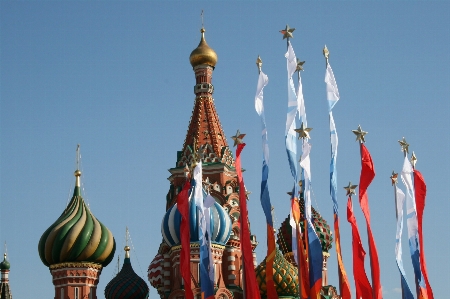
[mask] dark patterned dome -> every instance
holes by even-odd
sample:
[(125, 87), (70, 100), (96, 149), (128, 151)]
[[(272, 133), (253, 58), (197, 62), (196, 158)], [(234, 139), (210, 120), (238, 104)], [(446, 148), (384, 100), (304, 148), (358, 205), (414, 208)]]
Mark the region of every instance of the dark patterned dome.
[(106, 299), (147, 299), (149, 295), (149, 289), (147, 285), (144, 280), (135, 273), (132, 267), (129, 255), (130, 248), (126, 245), (125, 250), (126, 252), (124, 262), (121, 270), (116, 277), (111, 280), (107, 285), (104, 292)]
[(115, 241), (113, 236), (109, 229), (96, 219), (84, 201), (81, 195), (80, 184), (80, 179), (81, 173), (78, 169), (75, 173), (76, 178), (76, 182), (73, 196), (68, 206), (61, 215), (44, 233), (41, 237), (39, 242), (38, 249), (41, 260), (47, 266), (60, 263), (69, 262), (91, 262), (100, 264), (104, 266), (108, 265), (111, 261), (114, 255), (115, 249)]
[[(287, 297), (298, 298), (298, 272), (297, 268), (284, 258), (281, 252), (277, 248), (275, 258), (273, 264), (273, 280), (275, 285), (276, 291), (279, 296)], [(266, 257), (261, 264), (256, 267), (255, 271), (261, 295), (265, 298), (267, 296), (266, 275)]]
[[(324, 252), (328, 252), (332, 247), (333, 240), (332, 233), (328, 224), (314, 208), (312, 208), (313, 223), (317, 234), (321, 242), (322, 250)], [(292, 228), (289, 222), (289, 215), (283, 222), (280, 227), (278, 231), (277, 238), (277, 243), (283, 254), (288, 254), (286, 253), (292, 252)], [(304, 217), (304, 203), (302, 198), (300, 204), (301, 219), (305, 218)], [(300, 224), (303, 232), (304, 227), (304, 223), (302, 220)]]

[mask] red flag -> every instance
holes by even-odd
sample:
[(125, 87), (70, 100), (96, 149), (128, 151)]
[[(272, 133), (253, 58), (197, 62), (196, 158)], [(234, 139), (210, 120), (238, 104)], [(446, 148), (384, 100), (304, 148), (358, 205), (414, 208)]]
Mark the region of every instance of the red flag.
[(422, 228), (423, 220), (423, 214), (425, 206), (426, 191), (426, 185), (424, 179), (422, 175), (418, 170), (414, 170), (414, 181), (415, 197), (417, 213), (418, 223), (418, 231), (420, 247), (420, 262), (422, 273), (424, 277), (427, 289), (428, 299), (434, 299), (434, 295), (428, 280), (428, 276), (425, 258), (423, 236), (423, 232)]
[(240, 159), (240, 155), (242, 151), (245, 146), (245, 142), (237, 145), (235, 166), (238, 178), (239, 184), (239, 192), (241, 219), (241, 247), (243, 264), (244, 268), (245, 286), (244, 285), (245, 298), (260, 299), (260, 293), (256, 279), (253, 261), (253, 254), (250, 239), (250, 233), (248, 224), (247, 199), (246, 192), (242, 175), (241, 163)]
[(276, 252), (274, 232), (273, 228), (271, 225), (267, 224), (267, 234), (268, 238), (267, 242), (268, 246), (266, 262), (266, 280), (267, 294), (267, 298), (278, 298), (278, 296), (273, 279), (273, 264)]
[[(297, 249), (299, 257), (298, 259), (300, 264), (299, 267), (300, 267), (299, 276), (301, 280), (301, 299), (307, 299), (309, 296), (310, 289), (309, 274), (309, 267), (307, 255), (307, 235), (305, 231), (303, 233), (305, 240), (301, 237), (300, 232), (300, 224), (297, 228), (297, 232), (298, 238), (297, 236), (298, 244)], [(306, 251), (304, 245), (306, 243)], [(307, 225), (305, 222), (305, 227)]]
[(343, 299), (351, 299), (350, 287), (345, 269), (341, 253), (340, 241), (339, 218), (337, 214), (334, 214), (334, 220), (335, 238), (336, 250), (337, 254), (338, 266), (339, 285), (341, 298)]
[(373, 180), (375, 176), (375, 172), (373, 163), (369, 152), (363, 143), (360, 144), (361, 154), (361, 158), (362, 166), (360, 178), (359, 191), (359, 200), (361, 208), (366, 220), (369, 249), (370, 260), (372, 281), (373, 289), (373, 299), (382, 299), (382, 291), (380, 277), (380, 268), (378, 259), (378, 255), (375, 242), (371, 228), (370, 221), (370, 212), (368, 200), (367, 189)]
[(352, 237), (353, 259), (353, 274), (355, 282), (356, 292), (356, 298), (361, 298), (368, 299), (373, 298), (372, 292), (372, 288), (369, 282), (365, 271), (364, 260), (366, 253), (363, 248), (360, 236), (359, 231), (353, 211), (351, 197), (348, 197), (347, 212), (347, 221), (351, 224), (352, 228)]
[(178, 194), (177, 201), (177, 207), (182, 217), (180, 227), (181, 248), (180, 255), (180, 272), (182, 276), (184, 281), (185, 291), (185, 297), (188, 299), (194, 299), (194, 298), (191, 286), (190, 256), (190, 233), (189, 210), (189, 196), (190, 182), (191, 181), (187, 180), (183, 187), (182, 191)]

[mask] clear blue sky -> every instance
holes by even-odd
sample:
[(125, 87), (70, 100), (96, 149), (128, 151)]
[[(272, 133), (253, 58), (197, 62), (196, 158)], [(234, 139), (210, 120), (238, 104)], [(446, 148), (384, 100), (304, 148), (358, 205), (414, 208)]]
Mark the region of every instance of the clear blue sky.
[[(400, 298), (400, 282), (394, 255), (396, 229), (393, 192), (389, 177), (392, 171), (401, 172), (402, 156), (397, 140), (405, 136), (418, 158), (417, 167), (423, 174), (429, 188), (424, 219), (425, 250), (431, 285), (437, 299), (447, 296), (450, 278), (449, 237), (450, 219), (448, 172), (450, 151), (449, 134), (450, 120), (449, 93), (450, 3), (425, 1), (241, 2), (196, 2), (116, 1), (112, 2), (68, 1), (0, 1), (0, 8), (0, 129), (0, 240), (7, 243), (11, 271), (10, 276), (14, 298), (52, 298), (54, 291), (49, 270), (40, 262), (37, 247), (40, 236), (60, 215), (73, 191), (76, 144), (81, 144), (84, 196), (95, 216), (112, 231), (118, 244), (116, 254), (123, 256), (125, 226), (129, 227), (134, 249), (131, 253), (134, 270), (146, 280), (146, 271), (161, 243), (160, 224), (165, 211), (165, 196), (169, 187), (167, 168), (175, 166), (176, 152), (182, 148), (194, 101), (194, 74), (187, 58), (200, 41), (200, 10), (205, 10), (206, 39), (219, 56), (213, 78), (215, 104), (229, 144), (237, 129), (247, 134), (243, 160), (246, 186), (252, 193), (249, 203), (251, 226), (260, 243), (256, 250), (259, 263), (264, 258), (266, 250), (264, 216), (259, 200), (261, 169), (260, 121), (254, 109), (254, 96), (257, 80), (256, 56), (261, 55), (269, 82), (264, 94), (271, 160), (269, 186), (278, 226), (290, 212), (287, 192), (293, 186), (284, 146), (287, 93), (285, 52), (286, 44), (279, 32), (287, 23), (296, 29), (292, 43), (298, 57), (306, 61), (302, 75), (308, 124), (311, 128), (313, 205), (332, 225), (332, 204), (329, 194), (329, 169), (330, 147), (322, 49), (326, 43), (341, 96), (333, 111), (339, 137), (338, 177), (343, 257), (353, 290), (350, 227), (346, 220), (344, 185), (359, 182), (359, 147), (352, 132), (359, 124), (368, 132), (366, 144), (374, 160), (377, 176), (368, 190), (373, 229), (379, 253), (384, 299)], [(103, 290), (115, 272), (115, 261), (102, 271), (97, 298), (103, 298)], [(336, 253), (333, 246), (328, 269), (330, 283), (337, 285)], [(406, 238), (403, 254), (409, 282), (414, 282)], [(362, 233), (366, 227), (359, 206), (355, 200), (356, 216)], [(150, 298), (158, 298), (156, 290), (151, 287)], [(367, 250), (366, 235), (362, 235)]]

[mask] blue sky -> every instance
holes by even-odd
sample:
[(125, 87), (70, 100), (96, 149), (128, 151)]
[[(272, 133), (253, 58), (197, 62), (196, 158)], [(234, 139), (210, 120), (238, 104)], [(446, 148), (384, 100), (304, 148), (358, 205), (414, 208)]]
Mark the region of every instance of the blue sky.
[[(261, 173), (260, 121), (254, 109), (254, 96), (257, 80), (256, 56), (261, 54), (264, 72), (270, 77), (264, 95), (270, 152), (269, 188), (275, 211), (275, 225), (280, 224), (290, 212), (287, 191), (293, 187), (284, 147), (287, 93), (285, 52), (286, 44), (279, 32), (287, 24), (296, 29), (292, 43), (298, 57), (306, 62), (302, 77), (308, 124), (311, 128), (313, 205), (331, 225), (333, 217), (329, 188), (330, 146), (322, 48), (326, 43), (341, 96), (333, 111), (339, 137), (338, 176), (341, 233), (344, 263), (353, 289), (350, 225), (346, 221), (344, 185), (359, 182), (359, 147), (352, 132), (359, 124), (368, 132), (366, 145), (372, 154), (377, 175), (368, 192), (373, 229), (379, 253), (384, 299), (399, 298), (400, 281), (394, 254), (396, 230), (393, 191), (389, 177), (392, 171), (401, 172), (402, 156), (397, 140), (405, 136), (418, 158), (417, 168), (422, 172), (429, 187), (424, 219), (425, 250), (430, 280), (436, 299), (447, 295), (450, 259), (446, 252), (449, 247), (449, 186), (447, 179), (450, 117), (449, 94), (450, 2), (400, 1), (234, 2), (116, 1), (112, 2), (0, 1), (0, 241), (6, 241), (11, 265), (10, 279), (14, 298), (53, 297), (54, 291), (49, 270), (39, 260), (37, 246), (40, 236), (62, 212), (73, 191), (76, 144), (81, 144), (84, 196), (95, 216), (113, 232), (122, 261), (125, 242), (125, 226), (129, 227), (134, 249), (131, 253), (134, 270), (146, 280), (146, 271), (161, 243), (160, 224), (165, 211), (165, 196), (169, 187), (167, 169), (175, 166), (176, 152), (182, 148), (193, 106), (195, 78), (188, 57), (200, 40), (200, 10), (205, 10), (206, 39), (219, 56), (213, 78), (215, 104), (229, 144), (237, 129), (246, 134), (246, 147), (242, 157), (246, 186), (252, 193), (249, 205), (251, 228), (260, 243), (256, 250), (259, 263), (266, 253), (263, 212), (258, 199)], [(113, 276), (116, 266), (114, 262), (103, 270), (98, 288), (98, 298), (103, 298), (104, 287)], [(333, 247), (329, 261), (329, 282), (337, 286), (336, 254)], [(366, 250), (365, 223), (358, 204), (354, 199), (356, 215)], [(403, 254), (409, 282), (414, 282), (406, 238)], [(156, 291), (151, 287), (150, 298), (158, 298)]]

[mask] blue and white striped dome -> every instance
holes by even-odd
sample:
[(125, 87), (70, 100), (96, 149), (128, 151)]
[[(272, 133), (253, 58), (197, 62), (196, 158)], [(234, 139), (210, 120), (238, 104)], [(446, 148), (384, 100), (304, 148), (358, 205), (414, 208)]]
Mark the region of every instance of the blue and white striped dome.
[[(232, 223), (228, 214), (222, 206), (216, 202), (211, 208), (210, 219), (210, 230), (212, 235), (211, 242), (225, 245), (230, 236), (232, 228)], [(168, 209), (162, 221), (161, 230), (165, 242), (171, 247), (180, 244), (180, 233), (181, 215), (177, 208), (177, 203), (175, 205)], [(190, 242), (199, 242), (198, 221), (199, 212), (191, 199), (189, 213), (190, 221)]]

